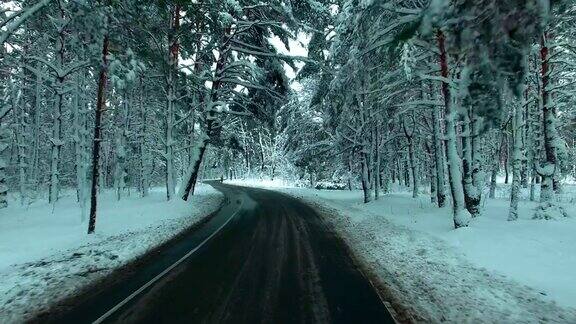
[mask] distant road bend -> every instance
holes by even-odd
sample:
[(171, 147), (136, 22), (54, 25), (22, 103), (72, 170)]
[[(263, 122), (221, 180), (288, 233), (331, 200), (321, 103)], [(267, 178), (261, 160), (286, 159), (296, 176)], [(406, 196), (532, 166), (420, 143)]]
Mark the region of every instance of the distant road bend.
[(210, 183), (226, 195), (227, 201), (221, 210), (208, 221), (167, 247), (124, 279), (85, 298), (77, 305), (63, 306), (57, 311), (42, 317), (37, 321), (59, 323), (394, 323), (378, 293), (347, 252), (343, 242), (334, 234), (314, 210), (295, 199), (274, 191)]

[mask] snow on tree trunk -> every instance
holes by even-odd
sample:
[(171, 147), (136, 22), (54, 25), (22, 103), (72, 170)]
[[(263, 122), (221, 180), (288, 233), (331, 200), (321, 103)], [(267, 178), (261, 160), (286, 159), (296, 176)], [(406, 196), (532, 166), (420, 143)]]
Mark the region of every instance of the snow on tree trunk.
[(463, 131), (462, 145), (463, 157), (462, 161), (463, 167), (463, 180), (464, 196), (466, 208), (474, 218), (479, 215), (480, 195), (480, 189), (474, 185), (473, 174), (473, 169), (478, 167), (474, 166), (473, 153), (473, 136), (476, 136), (473, 131), (472, 122), (468, 112), (463, 114), (462, 133)]
[(201, 165), (209, 142), (209, 138), (206, 134), (202, 134), (201, 138), (198, 139), (198, 146), (195, 147), (192, 156), (192, 162), (184, 178), (186, 180), (180, 190), (179, 195), (183, 200), (188, 201), (189, 195), (193, 195), (200, 170)]
[(117, 200), (120, 200), (126, 185), (126, 178), (127, 174), (126, 169), (127, 154), (126, 150), (128, 133), (130, 127), (129, 123), (130, 105), (130, 101), (127, 94), (125, 92), (122, 104), (122, 117), (121, 124), (122, 124), (117, 132), (115, 150), (116, 153), (115, 158), (115, 173), (114, 177), (116, 194)]
[(472, 182), (475, 192), (474, 199), (476, 199), (477, 204), (476, 208), (478, 209), (480, 204), (482, 200), (482, 190), (483, 184), (485, 180), (485, 176), (482, 170), (482, 166), (483, 162), (482, 157), (480, 150), (480, 134), (483, 122), (483, 118), (476, 115), (472, 114), (471, 132), (472, 132), (471, 142), (472, 156)]
[[(455, 121), (456, 113), (452, 108), (452, 101), (448, 82), (442, 81), (442, 93), (444, 98), (445, 114), (445, 129), (446, 147), (445, 147), (448, 166), (449, 181), (451, 190), (453, 213), (453, 220), (455, 228), (466, 227), (470, 223), (471, 216), (465, 208), (464, 192), (462, 183), (461, 162), (457, 149), (457, 142), (455, 126)], [(445, 37), (442, 31), (439, 30), (437, 34), (438, 45), (440, 52), (440, 62), (441, 76), (447, 80), (449, 76), (448, 69), (447, 55), (445, 47)]]
[(430, 171), (429, 181), (430, 179), (430, 200), (432, 204), (437, 204), (437, 198), (438, 200), (437, 194), (437, 190), (436, 185), (437, 187), (437, 181), (436, 177), (437, 177), (436, 173), (436, 169), (432, 163), (429, 169)]
[(26, 187), (27, 147), (25, 135), (27, 131), (26, 124), (26, 115), (27, 115), (25, 107), (26, 105), (24, 95), (20, 89), (16, 89), (16, 85), (13, 85), (12, 103), (15, 119), (15, 132), (16, 158), (18, 185), (18, 190), (20, 198), (20, 204), (24, 207), (26, 196)]
[(354, 156), (353, 151), (351, 151), (347, 158), (347, 183), (347, 187), (349, 191), (352, 191), (353, 189), (352, 180), (353, 182), (353, 160)]
[(363, 148), (361, 152), (361, 180), (364, 199), (364, 203), (368, 203), (368, 202), (372, 201), (371, 186), (371, 182), (369, 176), (369, 169), (368, 154), (365, 152), (366, 148)]
[[(67, 90), (65, 87), (65, 76), (57, 72), (54, 88), (56, 95), (55, 103), (53, 107), (52, 118), (53, 116), (52, 134), (50, 139), (51, 145), (50, 170), (49, 195), (49, 202), (53, 204), (58, 200), (60, 175), (59, 172), (60, 155), (63, 144), (62, 135), (63, 109), (65, 99), (64, 96)], [(65, 42), (66, 31), (65, 30), (65, 24), (60, 24), (58, 27), (57, 50), (57, 57), (59, 69), (63, 71), (64, 65), (66, 51)], [(61, 19), (65, 19), (65, 11), (60, 7), (61, 15)]]
[(493, 198), (494, 200), (497, 186), (497, 178), (503, 158), (503, 156), (505, 153), (505, 144), (507, 136), (506, 132), (502, 131), (500, 136), (500, 140), (498, 142), (498, 146), (495, 150), (494, 154), (496, 157), (493, 162), (491, 172), (490, 184), (489, 193), (489, 198)]
[(59, 171), (60, 155), (61, 149), (64, 143), (61, 137), (62, 135), (62, 125), (64, 97), (63, 80), (57, 82), (60, 84), (56, 87), (57, 95), (52, 114), (53, 118), (52, 135), (50, 139), (51, 144), (50, 167), (49, 197), (49, 202), (54, 203), (58, 200), (59, 192)]
[(174, 164), (174, 146), (176, 143), (174, 139), (175, 115), (175, 105), (177, 97), (177, 92), (176, 88), (177, 82), (178, 63), (179, 47), (180, 47), (178, 34), (180, 25), (180, 6), (176, 4), (171, 19), (171, 28), (168, 40), (169, 44), (167, 80), (167, 87), (166, 91), (167, 95), (166, 123), (165, 144), (165, 148), (164, 157), (166, 161), (166, 171), (165, 176), (167, 192), (167, 200), (171, 200), (175, 194), (176, 182), (175, 184), (176, 172)]
[(179, 195), (183, 200), (187, 200), (190, 194), (193, 194), (200, 170), (200, 167), (204, 158), (207, 147), (212, 136), (217, 136), (217, 128), (221, 127), (217, 118), (216, 107), (220, 104), (218, 101), (220, 88), (222, 84), (222, 76), (230, 48), (228, 42), (228, 38), (231, 32), (231, 28), (225, 28), (224, 39), (226, 40), (219, 49), (219, 56), (215, 66), (215, 73), (210, 92), (204, 103), (205, 109), (204, 114), (206, 126), (206, 132), (202, 137), (198, 139), (198, 145), (197, 154), (194, 154), (194, 161), (183, 179), (183, 183)]
[(542, 178), (541, 182), (540, 203), (534, 215), (534, 219), (553, 219), (567, 216), (566, 212), (554, 201), (555, 192), (553, 186), (554, 178), (558, 168), (557, 146), (560, 141), (560, 136), (557, 129), (556, 122), (555, 110), (551, 101), (549, 88), (550, 74), (550, 67), (548, 41), (547, 36), (545, 33), (541, 38), (541, 48), (540, 52), (541, 64), (541, 90), (542, 120), (544, 155), (544, 160), (542, 164), (538, 166), (537, 171)]
[(506, 132), (504, 135), (504, 147), (502, 151), (503, 153), (503, 163), (505, 176), (504, 183), (507, 184), (509, 183), (509, 165), (510, 145), (510, 137)]
[(38, 185), (39, 166), (40, 150), (41, 123), (42, 119), (42, 86), (43, 82), (42, 73), (40, 72), (41, 64), (37, 62), (36, 69), (39, 71), (36, 73), (35, 90), (35, 101), (33, 111), (32, 141), (31, 156), (29, 165), (30, 169), (29, 172), (32, 186)]
[[(8, 89), (6, 88), (9, 75), (0, 68), (0, 209), (8, 207), (8, 202), (7, 198), (8, 192), (7, 176), (6, 171), (7, 164), (4, 157), (8, 148), (10, 147), (10, 132), (7, 126), (7, 122), (6, 117), (12, 109), (12, 106), (8, 104)], [(0, 46), (0, 57), (2, 57), (6, 54), (6, 50), (4, 46)]]
[(424, 145), (425, 150), (428, 156), (431, 157), (429, 163), (427, 163), (427, 169), (429, 170), (430, 192), (430, 200), (432, 204), (437, 204), (437, 198), (438, 200), (437, 191), (437, 181), (436, 177), (437, 177), (435, 164), (435, 160), (434, 153), (431, 147), (428, 142), (425, 142)]
[(5, 208), (8, 206), (7, 196), (8, 192), (6, 169), (7, 165), (4, 156), (5, 152), (10, 145), (10, 139), (11, 135), (10, 132), (5, 125), (4, 117), (7, 115), (10, 110), (7, 106), (5, 107), (0, 107), (0, 209)]
[(412, 198), (418, 198), (418, 192), (419, 188), (417, 170), (417, 163), (415, 158), (414, 145), (414, 128), (416, 124), (414, 117), (412, 115), (412, 129), (409, 131), (406, 125), (406, 121), (403, 119), (403, 129), (405, 137), (407, 142), (408, 150), (408, 163), (410, 171), (410, 177), (412, 181)]
[(139, 95), (138, 102), (140, 115), (139, 144), (139, 169), (140, 175), (139, 188), (141, 197), (146, 197), (148, 193), (150, 181), (149, 179), (150, 173), (149, 167), (150, 155), (147, 145), (148, 137), (148, 122), (146, 107), (144, 104), (144, 91), (143, 78), (141, 75), (139, 82)]
[(436, 190), (437, 200), (438, 207), (443, 208), (446, 204), (446, 185), (445, 181), (446, 177), (445, 174), (444, 149), (442, 139), (441, 114), (440, 106), (436, 105), (433, 109), (433, 117), (432, 121), (434, 158), (435, 162), (434, 164), (435, 168), (436, 180)]
[(520, 105), (521, 106), (516, 105), (513, 112), (512, 125), (513, 138), (512, 157), (513, 176), (510, 197), (510, 204), (508, 216), (508, 221), (514, 221), (518, 219), (518, 205), (521, 185), (522, 181), (521, 176), (523, 156), (523, 108), (524, 104)]
[(497, 184), (497, 177), (499, 169), (499, 161), (497, 160), (492, 163), (492, 168), (490, 178), (489, 197), (489, 198), (494, 199), (495, 197), (496, 188)]
[(525, 97), (526, 105), (526, 149), (527, 154), (528, 152), (527, 161), (528, 177), (530, 182), (529, 187), (529, 196), (530, 201), (535, 201), (535, 191), (537, 174), (535, 167), (537, 160), (540, 155), (540, 128), (538, 124), (538, 118), (539, 114), (538, 112), (539, 104), (530, 104), (530, 99), (528, 90), (527, 88)]
[(379, 128), (378, 128), (380, 124), (379, 119), (374, 128), (374, 132), (373, 145), (374, 146), (373, 153), (375, 156), (373, 171), (372, 173), (374, 178), (374, 194), (375, 200), (378, 200), (380, 195), (381, 181), (381, 177), (380, 179), (381, 174), (380, 170), (381, 160), (380, 147), (380, 143), (379, 136), (380, 138)]
[(88, 150), (86, 122), (86, 115), (87, 111), (84, 108), (84, 104), (82, 98), (82, 88), (84, 84), (85, 75), (83, 73), (78, 75), (76, 82), (75, 91), (72, 104), (72, 108), (73, 120), (72, 120), (74, 151), (75, 158), (74, 163), (76, 182), (77, 201), (79, 202), (81, 209), (81, 221), (85, 223), (86, 217), (86, 204), (88, 197), (88, 177), (87, 173), (88, 165)]

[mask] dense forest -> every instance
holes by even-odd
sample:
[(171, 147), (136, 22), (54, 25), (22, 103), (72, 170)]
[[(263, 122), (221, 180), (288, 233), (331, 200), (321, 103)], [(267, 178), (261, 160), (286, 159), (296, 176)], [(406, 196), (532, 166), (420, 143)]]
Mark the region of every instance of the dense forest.
[[(511, 184), (508, 220), (517, 220), (519, 199), (541, 202), (533, 216), (542, 220), (569, 216), (556, 202), (565, 185), (575, 178), (576, 6), (572, 1), (516, 0), (186, 0), (160, 1), (108, 0), (12, 0), (0, 6), (0, 210), (9, 203), (26, 204), (45, 197), (55, 205), (62, 190), (74, 190), (90, 233), (95, 232), (98, 190), (114, 189), (118, 200), (129, 194), (146, 196), (151, 187), (164, 186), (167, 200), (189, 198), (199, 180), (210, 178), (284, 178), (317, 188), (363, 189), (365, 203), (381, 197), (395, 184), (410, 188), (414, 197), (427, 194), (437, 207), (451, 207), (455, 228), (468, 226), (470, 219), (481, 214), (481, 200), (494, 197), (499, 177)], [(305, 57), (292, 54), (289, 47), (300, 42), (307, 50)], [(521, 188), (527, 188), (529, 195), (521, 198)]]

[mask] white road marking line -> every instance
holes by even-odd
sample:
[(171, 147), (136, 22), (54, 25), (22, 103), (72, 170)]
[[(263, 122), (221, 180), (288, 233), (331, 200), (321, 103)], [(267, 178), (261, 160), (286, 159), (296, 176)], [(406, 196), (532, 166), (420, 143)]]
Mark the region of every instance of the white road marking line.
[(197, 251), (204, 245), (213, 237), (217, 234), (231, 221), (242, 208), (244, 200), (242, 200), (239, 207), (237, 211), (233, 213), (231, 217), (215, 231), (201, 243), (169, 267), (149, 281), (104, 314), (92, 323), (95, 324), (100, 324), (135, 297), (145, 290), (172, 270)]

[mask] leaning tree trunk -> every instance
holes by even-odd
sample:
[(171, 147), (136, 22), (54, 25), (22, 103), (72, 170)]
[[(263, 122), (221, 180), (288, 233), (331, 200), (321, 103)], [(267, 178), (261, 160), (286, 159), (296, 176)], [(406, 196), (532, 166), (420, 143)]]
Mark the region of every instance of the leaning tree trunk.
[[(455, 228), (465, 227), (469, 224), (471, 216), (465, 208), (465, 204), (461, 170), (461, 161), (457, 149), (457, 140), (455, 128), (455, 121), (456, 113), (452, 108), (452, 99), (450, 93), (449, 85), (446, 81), (442, 81), (442, 93), (444, 98), (445, 114), (445, 121), (446, 153), (448, 164), (449, 181), (452, 195), (453, 213), (453, 219)], [(445, 79), (449, 78), (447, 56), (445, 46), (445, 37), (442, 31), (438, 30), (437, 36), (440, 53), (440, 60), (441, 76)]]
[(100, 68), (98, 85), (97, 102), (95, 113), (95, 119), (92, 162), (92, 173), (91, 196), (90, 216), (89, 217), (88, 234), (94, 233), (96, 224), (97, 200), (99, 177), (99, 169), (100, 151), (102, 139), (102, 115), (106, 108), (106, 91), (108, 67), (108, 59), (109, 37), (106, 33), (104, 37), (102, 51), (102, 63)]
[(220, 55), (216, 63), (215, 70), (215, 75), (210, 94), (205, 102), (205, 107), (206, 133), (204, 137), (199, 139), (198, 154), (196, 154), (194, 161), (183, 180), (183, 185), (178, 195), (184, 200), (187, 200), (190, 194), (193, 194), (200, 170), (203, 159), (210, 140), (212, 137), (216, 136), (220, 126), (216, 116), (215, 105), (219, 98), (219, 91), (222, 84), (222, 73), (225, 73), (224, 69), (230, 49), (228, 39), (231, 29), (227, 28), (224, 36), (226, 40), (223, 47), (219, 48)]

